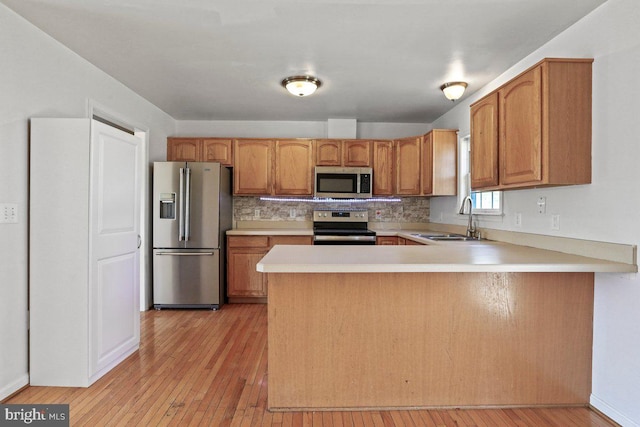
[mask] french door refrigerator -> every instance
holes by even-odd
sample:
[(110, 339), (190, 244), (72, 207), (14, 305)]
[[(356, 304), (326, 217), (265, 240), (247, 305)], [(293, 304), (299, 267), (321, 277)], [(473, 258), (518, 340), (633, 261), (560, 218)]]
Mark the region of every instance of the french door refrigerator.
[(168, 308), (209, 308), (216, 310), (224, 303), (225, 267), (224, 237), (226, 232), (232, 226), (232, 208), (230, 171), (218, 163), (193, 162), (154, 162), (153, 177), (153, 300), (155, 309)]

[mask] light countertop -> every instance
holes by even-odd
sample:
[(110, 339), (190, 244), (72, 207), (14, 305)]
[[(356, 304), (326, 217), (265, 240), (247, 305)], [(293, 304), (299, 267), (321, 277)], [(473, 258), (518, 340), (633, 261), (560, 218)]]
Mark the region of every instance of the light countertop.
[(637, 265), (615, 262), (552, 251), (498, 242), (482, 241), (478, 242), (440, 242), (436, 245), (398, 246), (310, 246), (276, 245), (257, 265), (257, 271), (268, 273), (373, 273), (434, 272), (576, 272), (629, 273), (637, 271)]

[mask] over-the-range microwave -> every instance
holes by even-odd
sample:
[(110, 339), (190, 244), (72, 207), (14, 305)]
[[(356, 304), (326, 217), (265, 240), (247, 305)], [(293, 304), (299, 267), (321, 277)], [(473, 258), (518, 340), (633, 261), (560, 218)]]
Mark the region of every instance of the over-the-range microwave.
[(318, 198), (372, 198), (372, 184), (373, 180), (372, 173), (372, 168), (364, 167), (345, 167), (317, 166), (315, 169), (315, 190), (314, 195)]

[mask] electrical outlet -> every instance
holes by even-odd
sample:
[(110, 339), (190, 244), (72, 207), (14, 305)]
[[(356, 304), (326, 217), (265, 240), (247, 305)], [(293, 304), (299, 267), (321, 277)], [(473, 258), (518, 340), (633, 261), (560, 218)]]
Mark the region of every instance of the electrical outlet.
[(375, 213), (375, 218), (378, 219), (382, 219), (382, 211), (380, 210), (376, 210)]
[(551, 229), (555, 230), (559, 230), (560, 228), (560, 216), (559, 214), (555, 214), (551, 216)]
[(541, 196), (540, 198), (539, 196), (537, 203), (538, 209), (538, 213), (540, 214), (544, 214), (546, 211), (546, 197)]
[(18, 205), (11, 203), (4, 204), (0, 204), (0, 223), (18, 223)]
[(254, 218), (260, 218), (260, 211), (259, 209), (255, 209), (254, 212)]
[(295, 218), (296, 216), (296, 210), (295, 208), (291, 208), (289, 214), (290, 218)]
[(515, 226), (518, 227), (522, 227), (522, 214), (518, 212), (518, 213), (515, 214)]

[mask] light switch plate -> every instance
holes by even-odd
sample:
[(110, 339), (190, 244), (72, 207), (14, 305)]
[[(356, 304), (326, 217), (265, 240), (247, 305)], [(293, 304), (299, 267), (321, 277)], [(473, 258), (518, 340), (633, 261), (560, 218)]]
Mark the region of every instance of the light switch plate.
[(0, 223), (18, 223), (18, 205), (14, 203), (4, 203), (0, 205)]

